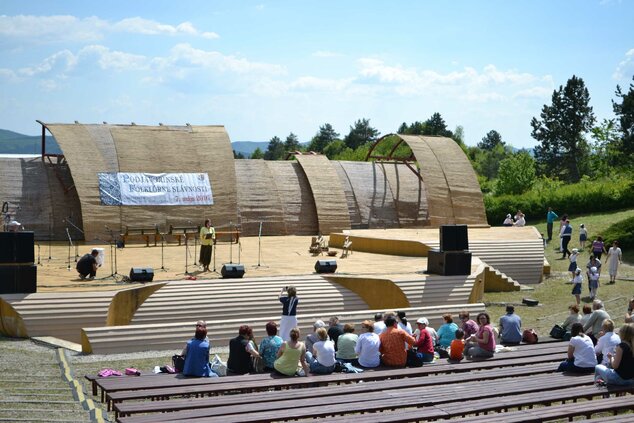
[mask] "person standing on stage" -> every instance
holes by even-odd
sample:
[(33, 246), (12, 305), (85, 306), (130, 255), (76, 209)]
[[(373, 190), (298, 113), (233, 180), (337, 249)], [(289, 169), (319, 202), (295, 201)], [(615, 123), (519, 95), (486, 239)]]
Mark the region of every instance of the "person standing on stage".
[[(296, 289), (294, 286), (283, 287), (279, 296), (279, 300), (282, 304), (283, 307), (280, 322), (280, 328), (279, 335), (283, 340), (287, 342), (291, 340), (290, 335), (290, 330), (298, 326), (298, 323), (296, 315), (297, 311), (297, 306), (299, 302)], [(287, 296), (283, 295), (286, 290)]]
[(96, 259), (100, 252), (96, 249), (93, 249), (90, 254), (86, 254), (80, 258), (76, 265), (76, 269), (79, 275), (82, 280), (87, 278), (91, 280), (95, 278), (98, 265)]
[(216, 237), (215, 234), (215, 230), (211, 224), (210, 219), (206, 219), (203, 226), (200, 231), (200, 240), (201, 244), (200, 253), (199, 264), (203, 267), (203, 271), (209, 271), (209, 267), (211, 260), (213, 245)]

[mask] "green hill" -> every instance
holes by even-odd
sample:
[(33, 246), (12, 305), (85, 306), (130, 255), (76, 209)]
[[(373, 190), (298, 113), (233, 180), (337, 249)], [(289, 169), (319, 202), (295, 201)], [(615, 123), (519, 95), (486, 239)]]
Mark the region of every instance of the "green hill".
[[(41, 153), (41, 137), (26, 135), (11, 131), (10, 130), (0, 129), (0, 154), (37, 154)], [(62, 154), (61, 150), (55, 140), (52, 136), (46, 136), (46, 152), (54, 154)]]

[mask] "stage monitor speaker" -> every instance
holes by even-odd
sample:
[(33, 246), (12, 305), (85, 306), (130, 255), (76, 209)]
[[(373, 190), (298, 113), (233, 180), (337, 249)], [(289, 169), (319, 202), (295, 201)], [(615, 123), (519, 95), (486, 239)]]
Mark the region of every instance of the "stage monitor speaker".
[(0, 294), (33, 293), (37, 292), (37, 265), (5, 265), (0, 267)]
[(245, 269), (244, 265), (240, 264), (223, 264), (221, 270), (221, 274), (223, 278), (242, 278), (245, 273)]
[(463, 251), (469, 249), (468, 242), (468, 234), (467, 225), (462, 224), (458, 225), (440, 225), (440, 251)]
[(30, 231), (25, 231), (21, 232), (0, 232), (0, 263), (5, 264), (30, 264), (34, 263), (34, 232)]
[(448, 251), (430, 250), (428, 253), (428, 264), (427, 273), (430, 273), (447, 276), (458, 275), (469, 275), (471, 272), (471, 260), (472, 256), (471, 252), (465, 251)]
[(328, 259), (330, 260), (318, 260), (315, 264), (314, 268), (317, 273), (333, 273), (335, 272), (337, 268), (337, 264), (336, 260), (332, 259)]
[(129, 277), (131, 281), (142, 282), (150, 282), (153, 280), (154, 274), (153, 268), (131, 268)]

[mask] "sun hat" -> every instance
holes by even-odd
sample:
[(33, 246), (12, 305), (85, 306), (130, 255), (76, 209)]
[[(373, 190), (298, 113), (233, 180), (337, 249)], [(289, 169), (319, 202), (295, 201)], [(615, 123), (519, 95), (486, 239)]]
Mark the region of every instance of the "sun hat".
[(423, 317), (421, 318), (419, 318), (416, 323), (419, 324), (429, 325), (429, 322), (427, 318)]

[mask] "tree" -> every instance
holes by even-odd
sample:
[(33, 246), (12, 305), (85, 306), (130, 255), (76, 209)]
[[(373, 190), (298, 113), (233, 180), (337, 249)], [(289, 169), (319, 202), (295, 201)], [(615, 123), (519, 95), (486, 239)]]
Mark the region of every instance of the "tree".
[(407, 122), (403, 122), (399, 127), (397, 130), (397, 133), (400, 134), (407, 134), (408, 129), (409, 129), (407, 124), (405, 123)]
[(374, 128), (370, 126), (370, 122), (369, 119), (360, 119), (355, 122), (354, 126), (350, 126), (350, 133), (344, 137), (344, 142), (346, 146), (354, 150), (360, 146), (376, 141), (380, 132)]
[(482, 139), (482, 141), (477, 144), (478, 148), (489, 151), (493, 150), (496, 146), (501, 145), (504, 147), (505, 145), (500, 134), (495, 130), (490, 130)]
[(466, 146), (464, 142), (464, 130), (463, 126), (459, 125), (457, 125), (451, 137), (453, 140), (465, 150)]
[(253, 152), (250, 157), (252, 159), (263, 159), (264, 157), (264, 155), (262, 151), (258, 146)]
[(286, 138), (285, 142), (284, 143), (284, 150), (287, 152), (291, 152), (296, 151), (300, 149), (300, 145), (298, 137), (293, 133), (291, 132)]
[(323, 152), (330, 160), (334, 160), (336, 156), (340, 155), (347, 150), (353, 151), (345, 145), (344, 141), (338, 139), (331, 142), (324, 148)]
[(622, 150), (622, 140), (614, 120), (610, 119), (604, 119), (601, 124), (592, 129), (592, 137), (594, 141), (593, 149), (590, 161), (592, 170), (594, 175), (606, 175), (610, 174), (612, 169), (620, 164), (625, 162), (624, 158), (625, 154)]
[(233, 151), (234, 159), (245, 159), (245, 157), (243, 153), (241, 152), (236, 152), (234, 149)]
[(339, 135), (328, 122), (323, 125), (319, 127), (319, 131), (312, 139), (308, 147), (308, 151), (323, 152), (325, 147), (331, 142), (338, 138)]
[(618, 118), (619, 128), (622, 137), (621, 140), (621, 151), (623, 154), (625, 162), (624, 164), (629, 163), (634, 159), (634, 85), (630, 84), (629, 90), (626, 94), (622, 94), (621, 87), (617, 85), (617, 88), (615, 93), (617, 97), (621, 98), (621, 103), (612, 102), (614, 112)]
[(440, 113), (436, 112), (424, 123), (423, 135), (429, 135), (451, 137), (453, 135), (451, 131), (447, 129), (447, 126), (445, 122)]
[(507, 194), (521, 194), (530, 189), (535, 181), (535, 161), (527, 151), (521, 151), (501, 161), (498, 173), (498, 178), (496, 186), (496, 194), (500, 195)]
[(283, 158), (284, 154), (284, 145), (279, 137), (274, 136), (269, 142), (267, 150), (264, 154), (264, 160), (279, 160)]
[(499, 143), (489, 150), (481, 149), (476, 147), (474, 152), (472, 152), (474, 170), (476, 170), (477, 174), (486, 177), (489, 181), (497, 177), (500, 165), (501, 162), (512, 154), (510, 151), (510, 147), (506, 147), (503, 143)]
[(589, 147), (584, 135), (591, 130), (595, 120), (593, 109), (589, 104), (590, 96), (582, 78), (574, 76), (567, 81), (566, 86), (554, 91), (552, 95), (552, 104), (543, 106), (540, 116), (541, 121), (534, 117), (531, 121), (532, 131), (532, 136), (541, 143), (535, 149), (535, 157), (540, 171), (544, 174), (551, 177), (557, 177), (570, 182), (578, 182), (588, 165)]

